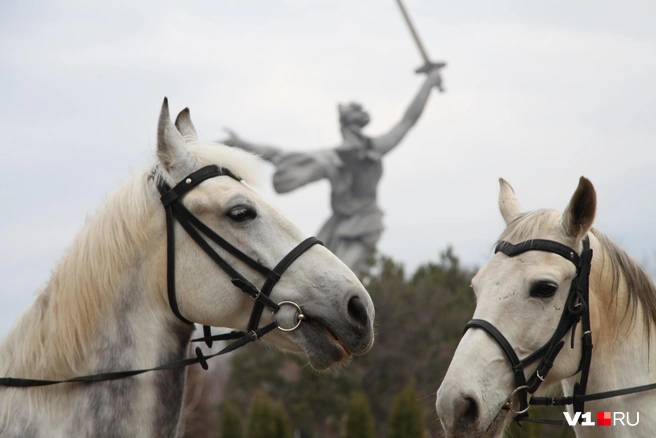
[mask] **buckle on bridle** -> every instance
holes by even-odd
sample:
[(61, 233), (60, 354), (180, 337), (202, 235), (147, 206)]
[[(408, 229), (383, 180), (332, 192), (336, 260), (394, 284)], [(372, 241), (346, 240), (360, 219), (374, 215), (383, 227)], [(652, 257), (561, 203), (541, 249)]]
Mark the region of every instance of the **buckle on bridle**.
[[(277, 305), (281, 308), (285, 305), (292, 306), (296, 308), (297, 312), (296, 318), (297, 320), (296, 324), (290, 328), (286, 328), (279, 325), (277, 328), (284, 332), (290, 332), (298, 329), (302, 322), (306, 317), (302, 312), (301, 307), (297, 303), (290, 301), (282, 301)], [(276, 319), (275, 318), (276, 311), (272, 311), (272, 319)]]

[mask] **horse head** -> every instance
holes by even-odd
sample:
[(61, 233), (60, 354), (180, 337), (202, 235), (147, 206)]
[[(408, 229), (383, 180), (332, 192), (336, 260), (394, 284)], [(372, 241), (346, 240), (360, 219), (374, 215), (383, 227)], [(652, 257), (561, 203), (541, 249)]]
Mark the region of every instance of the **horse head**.
[[(258, 164), (253, 156), (238, 149), (199, 142), (188, 109), (182, 111), (173, 125), (169, 115), (166, 99), (159, 118), (157, 147), (158, 167), (155, 177), (171, 187), (191, 181), (190, 175), (208, 166), (219, 166), (227, 171), (227, 176), (208, 177), (178, 199), (187, 211), (238, 251), (233, 252), (207, 240), (217, 254), (243, 277), (238, 281), (204, 253), (199, 246), (179, 224), (175, 224), (175, 299), (181, 319), (212, 326), (224, 326), (244, 329), (248, 326), (254, 301), (234, 286), (261, 285), (269, 277), (277, 277), (270, 296), (272, 303), (293, 303), (265, 313), (261, 317), (265, 323), (275, 319), (283, 328), (299, 326), (297, 330), (285, 333), (276, 331), (264, 339), (284, 349), (306, 353), (313, 368), (322, 369), (368, 350), (373, 342), (374, 306), (368, 294), (358, 279), (345, 264), (321, 245), (312, 245), (299, 252), (283, 272), (272, 272), (273, 268), (294, 250), (305, 237), (303, 232), (257, 192), (242, 180), (241, 174), (250, 172), (241, 163)], [(162, 299), (167, 300), (165, 274), (161, 271), (165, 265), (166, 239), (162, 238), (152, 264), (160, 279), (157, 289)], [(164, 221), (164, 209), (159, 220)]]
[[(498, 437), (507, 423), (527, 406), (518, 406), (514, 398), (544, 382), (542, 389), (577, 373), (581, 359), (581, 327), (568, 320), (561, 324), (562, 316), (572, 295), (573, 307), (580, 306), (578, 296), (570, 294), (572, 284), (581, 272), (577, 265), (585, 244), (584, 239), (591, 228), (596, 211), (596, 193), (590, 181), (582, 177), (576, 190), (564, 211), (542, 210), (525, 213), (511, 186), (504, 179), (500, 180), (499, 208), (507, 226), (499, 241), (496, 253), (478, 272), (471, 282), (476, 298), (474, 317), (459, 344), (443, 382), (437, 393), (436, 409), (448, 437)], [(548, 373), (538, 368), (554, 337), (559, 349)], [(570, 339), (572, 324), (578, 335)]]

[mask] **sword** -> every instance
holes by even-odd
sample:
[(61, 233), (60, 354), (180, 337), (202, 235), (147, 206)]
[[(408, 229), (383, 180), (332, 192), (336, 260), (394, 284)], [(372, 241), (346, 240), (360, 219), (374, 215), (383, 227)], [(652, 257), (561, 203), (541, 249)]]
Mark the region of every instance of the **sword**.
[[(422, 58), (425, 64), (415, 70), (416, 73), (426, 73), (434, 69), (439, 69), (448, 65), (444, 62), (432, 62), (429, 57), (410, 18), (401, 0), (397, 0), (397, 3), (400, 9), (413, 38), (418, 48)], [(443, 91), (442, 87), (440, 85), (438, 90)]]

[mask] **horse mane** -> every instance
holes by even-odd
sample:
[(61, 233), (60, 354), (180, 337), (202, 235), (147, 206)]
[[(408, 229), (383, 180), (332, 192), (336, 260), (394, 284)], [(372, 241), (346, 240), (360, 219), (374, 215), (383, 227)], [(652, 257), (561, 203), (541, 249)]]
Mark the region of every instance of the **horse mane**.
[(639, 304), (643, 313), (643, 319), (649, 338), (651, 333), (651, 324), (656, 322), (656, 287), (649, 276), (638, 262), (637, 262), (621, 248), (607, 236), (595, 229), (591, 230), (599, 241), (609, 257), (610, 263), (609, 269), (610, 281), (610, 290), (617, 290), (622, 280), (624, 281), (627, 289), (629, 298), (626, 305), (625, 316), (630, 314), (630, 320), (634, 320)]
[(85, 357), (99, 318), (111, 308), (109, 304), (118, 287), (119, 273), (134, 259), (137, 248), (144, 244), (148, 235), (148, 223), (154, 203), (149, 197), (147, 187), (148, 171), (142, 171), (138, 176), (128, 181), (112, 194), (93, 216), (87, 218), (86, 223), (58, 263), (46, 285), (39, 291), (33, 304), (27, 308), (3, 342), (1, 374), (15, 377), (46, 378), (57, 379), (71, 377), (71, 373), (85, 372), (79, 369), (80, 358)]
[[(149, 166), (118, 188), (86, 223), (58, 263), (46, 285), (36, 293), (35, 302), (26, 309), (0, 345), (0, 375), (5, 376), (44, 379), (62, 379), (88, 372), (80, 367), (94, 337), (100, 320), (108, 312), (114, 312), (112, 304), (121, 285), (121, 273), (134, 262), (140, 248), (144, 247), (152, 237), (154, 212), (161, 207), (156, 189), (151, 180), (153, 166)], [(200, 167), (211, 163), (227, 167), (253, 185), (260, 159), (247, 152), (214, 143), (193, 142), (187, 146)]]
[[(610, 281), (608, 290), (616, 292), (611, 294), (611, 303), (615, 300), (617, 292), (622, 285), (626, 288), (628, 298), (624, 317), (628, 316), (631, 322), (635, 319), (639, 306), (642, 310), (644, 323), (649, 337), (651, 330), (651, 324), (656, 322), (656, 286), (640, 264), (607, 236), (593, 228), (590, 232), (598, 239), (604, 252), (603, 260), (609, 260), (608, 266), (601, 266)], [(542, 209), (521, 214), (514, 218), (509, 224), (500, 237), (499, 241), (507, 240), (513, 242), (518, 242), (532, 239), (543, 238), (545, 230), (553, 230), (563, 237), (564, 232), (559, 225), (560, 213), (554, 210)]]

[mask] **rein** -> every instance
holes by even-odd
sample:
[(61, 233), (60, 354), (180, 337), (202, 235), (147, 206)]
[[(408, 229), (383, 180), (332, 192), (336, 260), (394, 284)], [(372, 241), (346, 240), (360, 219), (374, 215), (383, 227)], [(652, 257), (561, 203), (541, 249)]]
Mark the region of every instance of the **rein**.
[[(555, 425), (569, 425), (566, 421), (547, 419), (532, 419), (527, 416), (530, 405), (557, 406), (573, 405), (574, 412), (584, 412), (584, 403), (587, 402), (642, 392), (656, 389), (656, 383), (616, 390), (590, 394), (586, 394), (586, 390), (591, 362), (593, 345), (590, 325), (589, 292), (589, 278), (593, 253), (588, 237), (583, 238), (583, 249), (580, 255), (570, 248), (555, 241), (538, 239), (525, 241), (515, 245), (502, 241), (495, 247), (495, 253), (501, 252), (511, 257), (533, 250), (554, 253), (572, 262), (576, 267), (576, 273), (572, 281), (563, 312), (555, 331), (550, 340), (537, 350), (520, 361), (511, 345), (502, 333), (487, 320), (473, 319), (465, 325), (465, 332), (470, 328), (479, 328), (484, 330), (499, 344), (511, 363), (515, 383), (515, 387), (503, 409), (508, 409), (516, 416), (512, 419), (521, 425), (521, 421)], [(573, 395), (560, 397), (533, 397), (527, 399), (529, 393), (533, 394), (544, 381), (564, 343), (563, 337), (571, 330), (570, 348), (574, 348), (574, 340), (576, 325), (581, 321), (583, 330), (581, 359), (578, 368), (574, 374), (581, 373), (579, 382), (574, 385)], [(542, 358), (533, 375), (526, 381), (524, 367), (535, 362)], [(512, 400), (516, 393), (519, 398), (519, 410), (512, 409)]]
[[(214, 165), (208, 165), (190, 174), (171, 189), (154, 170), (150, 178), (155, 180), (166, 215), (167, 243), (167, 287), (169, 304), (174, 314), (184, 323), (195, 324), (181, 314), (177, 304), (175, 284), (175, 246), (174, 221), (177, 220), (183, 228), (202, 250), (225, 272), (229, 275), (233, 284), (252, 298), (254, 303), (246, 332), (236, 331), (216, 335), (212, 335), (210, 326), (203, 325), (204, 337), (194, 339), (190, 342), (204, 342), (210, 348), (214, 341), (235, 340), (216, 354), (204, 355), (200, 347), (196, 347), (195, 352), (196, 356), (164, 364), (153, 368), (103, 373), (76, 377), (64, 380), (46, 380), (4, 377), (0, 379), (0, 386), (11, 387), (29, 387), (46, 386), (63, 383), (87, 383), (114, 380), (130, 377), (152, 371), (160, 371), (184, 367), (198, 363), (203, 369), (208, 370), (207, 359), (228, 353), (258, 339), (277, 328), (283, 332), (295, 331), (306, 318), (299, 305), (291, 301), (273, 302), (269, 296), (284, 272), (296, 259), (313, 246), (322, 242), (314, 237), (307, 238), (290, 251), (274, 268), (270, 269), (254, 260), (221, 237), (191, 213), (181, 202), (181, 197), (206, 179), (221, 176), (228, 176), (240, 182), (242, 181), (228, 169)], [(262, 287), (258, 289), (218, 254), (201, 235), (201, 233), (232, 255), (265, 277)], [(281, 327), (275, 320), (262, 328), (258, 328), (260, 318), (265, 307), (271, 310), (274, 315), (284, 305), (295, 307), (297, 312), (295, 325), (289, 328)]]

